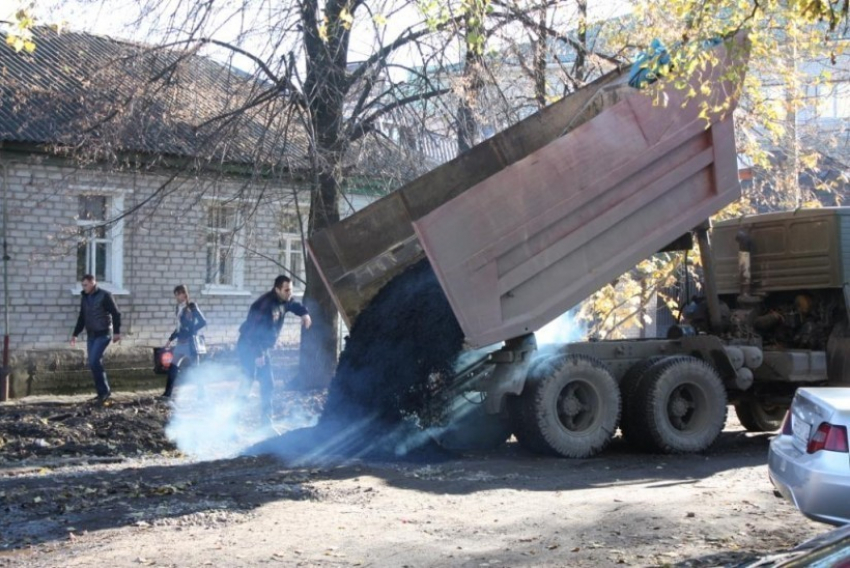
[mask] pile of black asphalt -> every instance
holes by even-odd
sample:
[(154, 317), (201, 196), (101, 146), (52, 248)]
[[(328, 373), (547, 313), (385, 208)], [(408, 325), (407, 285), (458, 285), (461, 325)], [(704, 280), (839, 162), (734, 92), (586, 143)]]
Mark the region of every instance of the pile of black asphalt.
[(444, 376), (453, 366), (463, 346), (464, 335), (428, 260), (422, 260), (396, 277), (383, 287), (369, 305), (359, 314), (347, 340), (329, 389), (325, 406), (317, 426), (289, 432), (255, 446), (248, 453), (273, 453), (285, 459), (318, 462), (328, 459), (353, 458), (380, 460), (431, 461), (447, 456), (418, 425), (415, 415), (431, 397), (436, 396), (433, 376)]

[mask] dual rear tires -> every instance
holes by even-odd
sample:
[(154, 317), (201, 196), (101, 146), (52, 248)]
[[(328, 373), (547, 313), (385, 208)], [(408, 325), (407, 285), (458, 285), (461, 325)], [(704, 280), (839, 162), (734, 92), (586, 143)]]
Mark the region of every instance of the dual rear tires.
[(584, 355), (555, 356), (536, 366), (529, 375), (523, 393), (509, 401), (510, 417), (515, 436), (521, 445), (535, 452), (574, 458), (591, 457), (604, 449), (610, 442), (619, 425), (626, 439), (644, 450), (663, 453), (686, 453), (703, 451), (713, 443), (725, 425), (727, 402), (725, 388), (716, 370), (709, 364), (697, 358), (682, 356), (648, 359), (639, 363), (625, 375), (622, 385), (618, 385), (611, 373), (601, 361)]
[(704, 451), (712, 445), (725, 425), (727, 409), (727, 399), (724, 385), (716, 370), (708, 363), (697, 358), (685, 356), (675, 356), (662, 359), (649, 366), (629, 388), (630, 399), (625, 402), (629, 409), (628, 419), (620, 425), (625, 438), (644, 450), (663, 453), (690, 453)]

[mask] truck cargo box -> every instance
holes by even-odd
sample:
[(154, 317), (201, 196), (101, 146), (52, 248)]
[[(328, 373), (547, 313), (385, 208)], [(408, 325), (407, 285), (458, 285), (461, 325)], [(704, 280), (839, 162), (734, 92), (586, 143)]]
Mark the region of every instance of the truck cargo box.
[(359, 313), (388, 281), (425, 255), (414, 233), (412, 221), (420, 218), (501, 169), (523, 158), (596, 115), (618, 98), (620, 90), (631, 94), (626, 75), (619, 69), (610, 72), (597, 80), (472, 148), (467, 152), (423, 175), (334, 225), (310, 237), (308, 244), (309, 252), (346, 323), (351, 326)]
[[(310, 239), (311, 257), (349, 325), (384, 283), (426, 254), (471, 345), (486, 345), (536, 330), (740, 196), (732, 117), (738, 84), (726, 73), (731, 56), (724, 43), (714, 48), (718, 62), (702, 73), (698, 83), (710, 86), (705, 92), (695, 83), (697, 96), (687, 100), (686, 90), (669, 88), (656, 99), (628, 87), (619, 72), (611, 73), (523, 121)], [(713, 109), (732, 99), (721, 115), (704, 114), (704, 104)]]

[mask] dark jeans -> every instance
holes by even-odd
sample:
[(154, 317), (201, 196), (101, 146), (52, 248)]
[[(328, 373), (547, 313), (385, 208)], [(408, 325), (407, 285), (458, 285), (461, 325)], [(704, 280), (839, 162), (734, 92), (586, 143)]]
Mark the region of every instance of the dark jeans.
[[(178, 377), (182, 372), (193, 365), (197, 365), (199, 361), (199, 357), (194, 351), (191, 341), (178, 342), (173, 349), (173, 360), (169, 370), (164, 396), (172, 397), (174, 386), (176, 385)], [(203, 396), (203, 390), (199, 384), (199, 396)]]
[[(237, 346), (240, 364), (246, 376), (245, 380), (240, 388), (239, 395), (242, 397), (247, 397), (253, 383), (254, 379), (258, 380), (260, 385), (261, 405), (262, 419), (269, 420), (273, 417), (272, 404), (274, 385), (270, 359), (262, 353), (258, 353), (249, 346)], [(261, 356), (265, 357), (265, 365), (257, 367), (255, 360)]]
[(103, 365), (103, 355), (111, 340), (110, 335), (102, 335), (104, 336), (87, 337), (87, 343), (88, 365), (91, 370), (96, 390), (99, 397), (103, 398), (110, 394), (110, 388)]

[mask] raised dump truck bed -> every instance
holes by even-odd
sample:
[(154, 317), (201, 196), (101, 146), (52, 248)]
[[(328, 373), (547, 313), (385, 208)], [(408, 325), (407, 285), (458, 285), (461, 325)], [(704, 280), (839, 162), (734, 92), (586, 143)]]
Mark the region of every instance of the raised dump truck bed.
[(620, 70), (614, 70), (581, 89), (477, 145), (468, 152), (434, 169), (327, 229), (312, 236), (308, 244), (311, 256), (333, 297), (340, 312), (350, 327), (359, 313), (388, 281), (424, 256), (424, 252), (415, 234), (412, 223), (504, 168), (522, 159), (595, 116), (614, 101), (622, 91), (630, 95), (633, 90), (626, 84), (627, 76)]
[[(537, 329), (739, 197), (732, 113), (735, 85), (724, 77), (729, 57), (724, 43), (714, 48), (718, 63), (705, 71), (698, 80), (712, 89), (686, 101), (686, 90), (671, 89), (660, 95), (666, 104), (628, 87), (619, 71), (611, 73), (523, 121), (310, 239), (309, 252), (349, 325), (387, 281), (426, 254), (471, 345), (483, 345), (517, 337)], [(732, 99), (722, 115), (706, 116), (703, 106), (715, 107)]]

